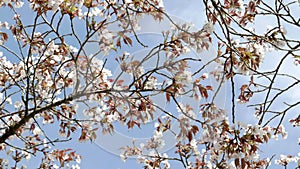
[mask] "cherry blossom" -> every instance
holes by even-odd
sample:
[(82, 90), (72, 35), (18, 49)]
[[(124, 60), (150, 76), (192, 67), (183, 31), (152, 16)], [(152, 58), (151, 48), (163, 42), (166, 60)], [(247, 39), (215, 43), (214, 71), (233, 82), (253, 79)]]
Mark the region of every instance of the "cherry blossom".
[[(294, 138), (294, 133), (287, 132), (300, 126), (300, 116), (293, 111), (300, 105), (299, 100), (289, 97), (289, 93), (300, 85), (297, 71), (288, 71), (299, 64), (299, 37), (293, 35), (299, 26), (299, 22), (293, 11), (299, 7), (295, 2), (274, 1), (272, 5), (263, 0), (214, 0), (202, 2), (205, 13), (205, 20), (198, 29), (193, 23), (177, 22), (169, 15), (166, 0), (107, 0), (103, 1), (61, 0), (33, 0), (27, 1), (5, 0), (0, 3), (0, 10), (7, 10), (7, 21), (0, 21), (0, 151), (5, 156), (0, 161), (0, 167), (26, 168), (25, 164), (39, 162), (33, 165), (37, 168), (65, 168), (78, 169), (85, 158), (76, 153), (76, 146), (65, 147), (55, 146), (60, 143), (75, 140), (83, 144), (88, 141), (94, 142), (104, 134), (115, 134), (116, 126), (122, 126), (129, 130), (136, 129), (143, 130), (144, 125), (150, 122), (154, 124), (148, 140), (142, 143), (133, 140), (131, 145), (120, 147), (120, 158), (126, 166), (126, 160), (131, 157), (136, 157), (139, 164), (145, 168), (150, 169), (178, 167), (192, 169), (201, 168), (267, 168), (274, 163), (285, 167), (299, 161), (299, 154), (283, 155), (279, 157), (265, 157), (262, 146), (280, 140), (289, 140)], [(160, 40), (152, 46), (144, 40), (141, 34), (144, 27), (142, 20), (150, 16), (158, 24), (166, 23), (172, 27), (162, 31)], [(216, 101), (222, 90), (226, 90), (226, 98), (221, 98), (223, 106)], [(162, 151), (168, 146), (170, 140), (175, 142), (171, 153)], [(142, 56), (133, 53), (140, 48), (150, 51)], [(204, 57), (200, 54), (214, 49), (217, 52)], [(254, 109), (244, 112), (238, 108), (244, 105)], [(257, 23), (261, 20), (276, 19), (271, 23)], [(291, 141), (299, 147), (299, 139)], [(193, 52), (197, 53), (197, 58), (190, 56)], [(257, 119), (251, 119), (253, 114)]]

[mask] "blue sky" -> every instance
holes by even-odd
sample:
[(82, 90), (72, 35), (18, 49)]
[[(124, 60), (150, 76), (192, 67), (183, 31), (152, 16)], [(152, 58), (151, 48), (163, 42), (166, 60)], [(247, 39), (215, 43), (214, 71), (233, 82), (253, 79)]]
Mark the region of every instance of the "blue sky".
[[(166, 10), (169, 14), (178, 18), (182, 21), (192, 22), (197, 28), (201, 28), (206, 21), (205, 16), (204, 10), (201, 1), (197, 0), (177, 1), (170, 1), (166, 0), (165, 3)], [(294, 128), (287, 124), (287, 130), (290, 130), (288, 140), (270, 141), (271, 144), (263, 145), (261, 151), (261, 157), (270, 157), (275, 154), (277, 158), (281, 154), (290, 154), (295, 155), (299, 152), (299, 148), (290, 145), (296, 145), (297, 138), (299, 137), (299, 129)], [(255, 123), (257, 122), (253, 115), (254, 109), (246, 107), (245, 105), (237, 104), (237, 118), (242, 121), (246, 121), (250, 123)], [(275, 54), (273, 53), (267, 55), (261, 70), (268, 70), (274, 67), (280, 58), (280, 53)], [(223, 87), (224, 90), (222, 94), (225, 98), (220, 97), (220, 105), (224, 105), (226, 108), (230, 109), (230, 104), (223, 102), (224, 100), (229, 101), (226, 99), (230, 98), (230, 84), (228, 84)], [(124, 163), (115, 161), (114, 164), (118, 166), (118, 168), (122, 169), (129, 168), (135, 168), (140, 165), (136, 164), (134, 159), (129, 159)], [(274, 20), (263, 21), (259, 20), (253, 26), (260, 32), (264, 32), (267, 26), (274, 24)], [(150, 22), (145, 19), (143, 23), (145, 27), (142, 31), (149, 32), (156, 32), (164, 26), (155, 26)], [(294, 71), (298, 68), (293, 65), (291, 65), (292, 61), (291, 58), (284, 67), (283, 71), (287, 73), (296, 72)], [(282, 99), (290, 100), (292, 98), (299, 98), (298, 91), (292, 91), (289, 95)], [(114, 155), (100, 149), (99, 153), (105, 156), (105, 154), (113, 159), (118, 159)], [(215, 51), (211, 51), (201, 56), (205, 63), (207, 57)], [(288, 116), (293, 117), (297, 112), (296, 110), (292, 110)], [(273, 160), (273, 165), (268, 168), (273, 169), (279, 168), (279, 166), (275, 165)], [(254, 97), (253, 103), (254, 102), (259, 100), (261, 96)], [(244, 81), (244, 83), (248, 81), (248, 78), (239, 78)], [(116, 167), (106, 166), (103, 162), (103, 168), (109, 167), (110, 168), (114, 168)], [(122, 130), (121, 129), (120, 133), (126, 135), (126, 131)], [(285, 78), (279, 85), (280, 85), (284, 82), (287, 83)], [(112, 140), (119, 139), (118, 135), (116, 138), (112, 137)], [(150, 129), (148, 134), (152, 135), (152, 130), (151, 132)], [(290, 163), (289, 167), (293, 168), (292, 165), (295, 165)], [(137, 138), (140, 138), (140, 135), (136, 135)], [(109, 165), (111, 162), (111, 160), (108, 160)], [(237, 87), (239, 84), (241, 85), (242, 83), (237, 83)], [(127, 141), (131, 142), (130, 141), (130, 136)]]
[[(152, 136), (152, 132), (151, 128), (155, 122), (151, 122), (140, 131), (138, 129), (131, 131), (125, 129), (117, 128), (118, 135), (114, 136), (103, 136), (99, 135), (95, 143), (77, 143), (77, 139), (72, 140), (70, 143), (64, 143), (58, 146), (61, 147), (73, 147), (77, 152), (83, 156), (81, 164), (81, 168), (86, 169), (91, 169), (95, 168), (104, 169), (119, 169), (138, 168), (142, 168), (142, 166), (136, 163), (136, 159), (128, 159), (125, 163), (121, 161), (118, 155), (116, 155), (119, 148), (117, 145), (125, 145), (129, 143), (134, 136), (138, 140)], [(167, 12), (171, 15), (185, 21), (194, 23), (197, 28), (201, 28), (205, 21), (205, 15), (201, 0), (191, 0), (179, 1), (165, 0), (164, 2)], [(299, 136), (299, 130), (291, 127), (286, 127), (290, 131), (288, 140), (283, 140), (276, 142), (271, 140), (271, 144), (262, 146), (261, 152), (263, 157), (276, 154), (278, 158), (280, 154), (286, 153), (296, 155), (299, 151), (299, 147), (294, 147), (289, 145), (296, 145), (295, 142)], [(248, 108), (243, 105), (237, 105), (238, 111), (237, 117), (242, 120), (246, 120), (250, 122), (254, 122), (253, 112), (253, 108)], [(159, 36), (161, 27), (165, 27), (166, 25), (160, 27), (160, 26), (152, 24), (146, 20), (142, 25), (142, 29), (140, 33), (149, 32)], [(268, 69), (276, 64), (277, 58), (273, 53), (272, 56), (265, 56), (274, 58), (270, 59), (266, 59), (262, 68), (263, 69)], [(226, 103), (222, 103), (222, 101), (230, 97), (230, 88), (229, 84), (224, 86), (222, 95), (226, 98), (220, 97), (220, 104), (228, 108)], [(283, 71), (287, 73), (293, 73), (300, 67), (290, 66), (290, 63), (286, 63)], [(282, 100), (288, 100), (299, 99), (300, 97), (296, 89)], [(19, 10), (24, 14), (22, 18), (31, 23), (32, 15), (31, 11), (25, 10)], [(271, 20), (267, 22), (258, 21), (255, 26), (263, 31), (266, 26), (274, 22)], [(11, 20), (10, 15), (0, 15), (0, 21)], [(209, 55), (214, 53), (212, 50), (202, 55), (204, 63)], [(2, 7), (0, 13), (12, 13), (3, 8)], [(298, 111), (292, 110), (288, 115), (292, 115)], [(280, 168), (273, 164), (270, 169)], [(279, 84), (285, 83), (287, 82), (284, 78)], [(145, 41), (149, 40), (146, 35)], [(133, 49), (138, 51), (140, 49)], [(254, 101), (259, 98), (258, 96)], [(245, 80), (242, 77), (241, 80)], [(280, 108), (279, 104), (277, 108)]]

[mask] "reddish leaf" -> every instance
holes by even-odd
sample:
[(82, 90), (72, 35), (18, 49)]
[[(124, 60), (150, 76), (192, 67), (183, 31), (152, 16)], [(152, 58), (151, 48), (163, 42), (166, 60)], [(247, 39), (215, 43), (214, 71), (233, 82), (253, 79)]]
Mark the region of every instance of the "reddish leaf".
[(242, 158), (241, 161), (242, 169), (246, 168), (246, 163), (244, 158)]
[(7, 41), (8, 40), (8, 36), (7, 33), (1, 32), (2, 36), (2, 40)]
[(187, 136), (189, 141), (191, 141), (193, 137), (191, 131), (190, 133), (189, 131)]
[(33, 131), (35, 129), (35, 125), (32, 123), (30, 127), (30, 131)]
[(127, 125), (128, 129), (133, 128), (134, 124), (135, 123), (131, 120), (127, 122)]
[(246, 84), (245, 84), (241, 86), (240, 90), (243, 91), (246, 89), (248, 89), (248, 85)]
[(146, 111), (146, 103), (143, 101), (142, 101), (138, 108), (139, 111)]
[(193, 128), (191, 130), (194, 135), (199, 131), (199, 128), (195, 125), (190, 126)]
[(203, 87), (200, 85), (198, 85), (199, 93), (200, 91), (201, 96), (207, 99), (208, 98), (208, 94), (207, 89)]
[(77, 128), (73, 126), (72, 128), (71, 126), (71, 130), (73, 133), (76, 129)]
[(134, 124), (138, 126), (140, 129), (140, 123), (136, 121), (134, 121)]
[(267, 143), (269, 139), (268, 136), (264, 135), (263, 136), (263, 137), (266, 143)]
[(132, 44), (132, 40), (128, 37), (124, 35), (123, 40), (125, 44), (133, 45)]
[(213, 90), (212, 86), (206, 86), (206, 88), (205, 86), (206, 90), (211, 90), (212, 91)]
[(69, 138), (71, 133), (69, 129), (67, 133), (67, 138)]
[(117, 39), (116, 46), (121, 48), (121, 46), (120, 37)]
[(127, 122), (128, 129), (134, 128), (134, 125), (137, 125), (140, 129), (140, 123), (134, 120), (131, 120)]
[(166, 98), (167, 102), (170, 102), (170, 97), (171, 97), (169, 93), (166, 93)]
[(158, 122), (161, 123), (162, 123), (161, 119), (159, 118), (158, 117)]
[(235, 165), (238, 169), (240, 165), (239, 159), (237, 158), (233, 161), (235, 162)]

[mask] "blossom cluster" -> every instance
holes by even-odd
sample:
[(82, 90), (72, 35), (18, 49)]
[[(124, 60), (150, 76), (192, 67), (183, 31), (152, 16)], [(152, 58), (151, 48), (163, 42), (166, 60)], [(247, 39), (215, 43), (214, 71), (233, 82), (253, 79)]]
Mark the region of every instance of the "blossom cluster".
[[(280, 73), (281, 65), (289, 55), (294, 57), (295, 64), (299, 64), (299, 57), (296, 53), (300, 45), (297, 39), (289, 38), (287, 30), (279, 20), (275, 27), (270, 27), (262, 34), (251, 28), (257, 16), (264, 16), (273, 14), (271, 8), (260, 0), (236, 0), (212, 1), (205, 3), (206, 7), (207, 21), (201, 29), (193, 29), (191, 23), (176, 24), (167, 14), (162, 0), (107, 0), (103, 1), (81, 0), (31, 0), (27, 2), (16, 0), (5, 0), (0, 2), (0, 8), (9, 8), (12, 13), (10, 22), (0, 22), (0, 151), (7, 153), (8, 159), (0, 159), (0, 169), (13, 164), (17, 167), (26, 168), (21, 163), (34, 157), (41, 157), (39, 168), (64, 168), (78, 169), (82, 157), (71, 149), (56, 149), (55, 144), (68, 141), (75, 137), (80, 142), (95, 141), (100, 131), (104, 134), (114, 134), (116, 124), (124, 125), (127, 129), (140, 128), (151, 121), (156, 121), (153, 130), (153, 136), (140, 145), (124, 146), (120, 156), (123, 161), (130, 157), (135, 157), (146, 169), (171, 168), (171, 161), (179, 161), (186, 169), (209, 168), (267, 168), (272, 160), (260, 156), (260, 147), (271, 139), (287, 139), (288, 134), (282, 122), (288, 110), (297, 106), (299, 103), (292, 104), (284, 103), (289, 107), (281, 112), (269, 110), (275, 102), (276, 98), (298, 84), (299, 78)], [(125, 46), (133, 50), (135, 45), (148, 48), (139, 37), (140, 26), (139, 19), (145, 15), (151, 15), (156, 21), (169, 20), (173, 28), (162, 32), (163, 40), (154, 47), (140, 60), (134, 58), (131, 53), (123, 51)], [(236, 103), (249, 103), (254, 94), (265, 92), (264, 101), (258, 105), (255, 114), (259, 120), (257, 124), (245, 124), (235, 119)], [(228, 78), (231, 85), (231, 114), (216, 104), (215, 99)], [(268, 62), (267, 53), (277, 50), (286, 52), (275, 70), (264, 72), (260, 71), (261, 65)], [(294, 4), (284, 4), (279, 5), (273, 15), (278, 19), (299, 27), (299, 22), (290, 16), (289, 6)], [(203, 64), (200, 58), (189, 57), (191, 50), (200, 53), (213, 47), (217, 39), (217, 53), (211, 57), (209, 62)], [(282, 90), (275, 85), (278, 76), (291, 77), (297, 82)], [(299, 156), (282, 155), (274, 163), (284, 166), (299, 160)], [(167, 145), (166, 132), (170, 132), (175, 143), (174, 154), (160, 152)], [(251, 75), (249, 84), (242, 83), (238, 91), (234, 90), (240, 82), (236, 83), (237, 77)], [(22, 13), (28, 8), (36, 15), (29, 24)], [(294, 127), (298, 127), (300, 123), (298, 115), (289, 121)], [(277, 126), (271, 126), (271, 121), (279, 116), (283, 117)], [(216, 70), (203, 72), (212, 63), (217, 64)], [(108, 67), (121, 69), (120, 74), (115, 74)], [(256, 81), (260, 78), (265, 78), (268, 84), (260, 84)], [(264, 119), (266, 112), (273, 115), (268, 122)], [(148, 60), (156, 61), (155, 66), (149, 68)], [(207, 82), (218, 82), (217, 89)], [(58, 134), (54, 140), (51, 136), (56, 130)], [(88, 44), (97, 44), (95, 49), (90, 48)], [(165, 115), (161, 118), (156, 116), (161, 112)], [(194, 101), (185, 102), (184, 97)], [(122, 79), (124, 75), (129, 75), (127, 79)], [(22, 11), (16, 8), (27, 8)], [(200, 67), (190, 67), (195, 64)], [(16, 46), (10, 47), (15, 42)]]

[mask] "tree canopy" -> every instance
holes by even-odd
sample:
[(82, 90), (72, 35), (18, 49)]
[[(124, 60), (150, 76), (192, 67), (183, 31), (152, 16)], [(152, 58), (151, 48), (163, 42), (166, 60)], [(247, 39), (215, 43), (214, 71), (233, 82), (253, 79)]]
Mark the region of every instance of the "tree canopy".
[[(124, 161), (134, 156), (142, 168), (149, 169), (183, 168), (187, 169), (240, 168), (300, 168), (299, 136), (300, 116), (298, 111), (300, 103), (299, 85), (300, 43), (300, 1), (289, 0), (200, 0), (206, 20), (199, 27), (169, 14), (167, 5), (173, 5), (166, 0), (2, 0), (0, 5), (0, 168), (25, 168), (28, 163), (36, 168), (80, 168), (80, 162), (88, 157), (79, 155), (74, 149), (75, 143), (67, 146), (58, 146), (71, 140), (77, 140), (79, 145), (85, 142), (96, 142), (106, 135), (114, 135), (117, 128), (147, 132), (152, 132), (152, 136), (140, 142), (133, 140), (131, 144), (121, 146), (119, 151), (120, 159)], [(296, 152), (280, 152), (266, 156), (262, 150), (263, 145), (273, 145), (277, 140), (285, 140)], [(166, 151), (166, 147), (171, 145), (172, 151)], [(145, 126), (153, 123), (150, 129)]]

